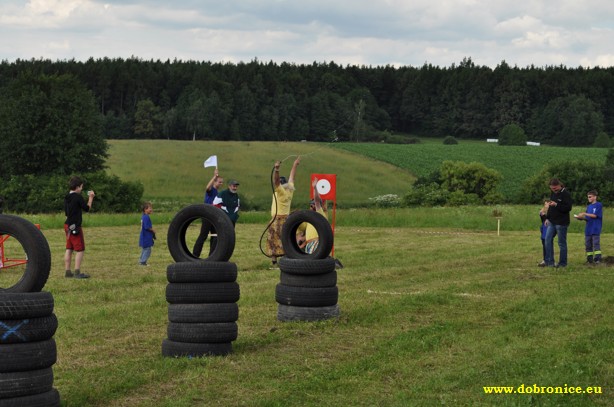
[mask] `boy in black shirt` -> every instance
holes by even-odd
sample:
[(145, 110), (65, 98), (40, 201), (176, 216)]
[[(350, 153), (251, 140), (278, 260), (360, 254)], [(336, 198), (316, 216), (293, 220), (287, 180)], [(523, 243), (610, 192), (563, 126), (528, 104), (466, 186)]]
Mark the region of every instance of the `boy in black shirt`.
[[(94, 191), (88, 191), (88, 199), (87, 204), (81, 194), (83, 189), (83, 181), (78, 177), (75, 176), (70, 178), (69, 183), (70, 192), (65, 197), (64, 206), (66, 217), (64, 228), (66, 235), (66, 250), (64, 258), (65, 262), (65, 277), (70, 278), (72, 277), (80, 279), (90, 278), (88, 274), (81, 273), (80, 268), (84, 253), (85, 245), (82, 227), (82, 211), (89, 212), (92, 206), (93, 200), (95, 195)], [(75, 259), (75, 273), (73, 274), (70, 269), (73, 251), (76, 252)]]

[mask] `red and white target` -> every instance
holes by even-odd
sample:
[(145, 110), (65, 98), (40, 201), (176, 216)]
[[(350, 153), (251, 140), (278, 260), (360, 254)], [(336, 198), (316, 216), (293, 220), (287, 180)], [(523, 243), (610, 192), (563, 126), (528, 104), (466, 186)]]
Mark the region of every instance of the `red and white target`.
[[(317, 178), (318, 180), (315, 187), (323, 200), (336, 200), (336, 174), (311, 174), (311, 184)], [(313, 200), (313, 189), (311, 192), (311, 197)]]

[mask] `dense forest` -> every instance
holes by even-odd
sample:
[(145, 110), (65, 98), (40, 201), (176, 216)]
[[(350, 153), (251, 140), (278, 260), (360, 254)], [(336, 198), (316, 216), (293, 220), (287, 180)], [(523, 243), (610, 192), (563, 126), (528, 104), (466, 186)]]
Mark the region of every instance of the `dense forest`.
[(614, 68), (513, 67), (502, 61), (495, 69), (477, 65), (469, 58), (449, 67), (439, 67), (426, 64), (422, 67), (364, 66), (341, 66), (332, 62), (307, 65), (253, 61), (246, 63), (225, 63), (104, 58), (85, 61), (18, 60), (0, 62), (0, 89), (26, 75), (68, 75), (77, 79), (93, 94), (106, 139), (143, 138), (242, 140), (301, 140), (320, 141), (335, 138), (352, 141), (403, 141), (403, 134), (438, 137), (451, 136), (462, 139), (496, 137), (504, 126), (515, 123), (524, 130), (529, 140), (555, 145), (592, 146), (599, 135), (614, 135)]

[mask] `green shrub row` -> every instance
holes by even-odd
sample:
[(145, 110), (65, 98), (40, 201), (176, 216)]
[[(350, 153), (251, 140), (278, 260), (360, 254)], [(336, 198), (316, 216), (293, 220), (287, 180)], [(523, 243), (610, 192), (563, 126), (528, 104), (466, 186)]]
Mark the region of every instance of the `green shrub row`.
[[(56, 175), (42, 176), (26, 175), (10, 176), (7, 181), (0, 186), (0, 197), (2, 197), (4, 210), (15, 213), (51, 213), (64, 212), (64, 198), (69, 191), (68, 184), (69, 177)], [(103, 212), (123, 213), (139, 211), (144, 190), (143, 184), (136, 182), (123, 182), (116, 176), (109, 175), (102, 171), (92, 173), (80, 175), (84, 182), (84, 191), (94, 190), (96, 194), (94, 205), (96, 211)]]

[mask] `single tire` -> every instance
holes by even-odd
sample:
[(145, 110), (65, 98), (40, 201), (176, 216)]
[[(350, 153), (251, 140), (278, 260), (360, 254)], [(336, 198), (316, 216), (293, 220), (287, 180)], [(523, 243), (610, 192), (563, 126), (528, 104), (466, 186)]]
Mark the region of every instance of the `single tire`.
[(200, 343), (221, 343), (230, 342), (236, 340), (238, 335), (238, 326), (236, 322), (218, 323), (176, 323), (170, 322), (167, 329), (168, 339), (179, 342)]
[(37, 318), (10, 320), (0, 320), (0, 346), (5, 344), (35, 342), (47, 340), (52, 338), (56, 331), (58, 326), (58, 321), (54, 313), (49, 316)]
[(311, 287), (315, 288), (324, 287), (332, 287), (337, 285), (337, 272), (333, 270), (334, 271), (323, 274), (305, 275), (299, 275), (287, 273), (283, 271), (280, 271), (280, 282), (282, 285), (298, 287)]
[[(235, 245), (235, 230), (232, 222), (226, 213), (222, 210), (212, 205), (200, 204), (194, 204), (181, 209), (174, 217), (169, 225), (167, 236), (167, 240), (168, 248), (173, 259), (177, 262), (220, 261), (228, 261), (232, 255)], [(217, 243), (212, 253), (206, 259), (202, 259), (193, 255), (186, 242), (186, 230), (193, 222), (204, 218), (212, 224), (217, 233)]]
[(236, 281), (238, 272), (236, 264), (228, 261), (221, 262), (215, 261), (201, 261), (199, 262), (181, 262), (170, 264), (167, 268), (167, 280), (171, 283), (197, 283), (220, 282), (232, 282)]
[(230, 303), (237, 302), (240, 297), (240, 290), (239, 285), (235, 282), (228, 282), (224, 283), (171, 283), (167, 284), (166, 293), (166, 299), (169, 304), (191, 304), (214, 303)]
[[(324, 259), (329, 256), (333, 246), (333, 234), (331, 226), (327, 219), (317, 212), (308, 210), (300, 210), (292, 213), (288, 216), (282, 228), (281, 241), (286, 257), (294, 259)], [(296, 233), (299, 227), (304, 221), (314, 226), (318, 234), (319, 241), (318, 246), (314, 252), (310, 254), (305, 253), (298, 245), (296, 238)]]
[(36, 370), (50, 367), (57, 362), (57, 349), (55, 340), (52, 338), (47, 340), (27, 343), (5, 344), (0, 345), (0, 373)]
[(279, 260), (279, 267), (282, 272), (299, 275), (312, 275), (323, 274), (335, 271), (335, 260), (331, 257), (327, 257), (323, 259), (294, 259), (283, 256)]
[(43, 393), (27, 396), (17, 397), (6, 399), (0, 399), (0, 407), (25, 407), (23, 406), (31, 407), (60, 407), (61, 405), (60, 395), (57, 389), (52, 388), (52, 390)]
[(41, 291), (48, 279), (51, 267), (51, 255), (48, 243), (41, 231), (32, 223), (20, 217), (11, 215), (0, 215), (0, 235), (9, 235), (20, 244), (27, 260), (23, 274), (19, 280), (12, 285), (7, 287), (0, 287), (0, 291), (20, 293)]
[(54, 300), (52, 294), (48, 292), (18, 293), (11, 293), (0, 290), (0, 320), (9, 319), (19, 319), (43, 317), (51, 315), (54, 307)]
[(305, 287), (298, 287), (288, 286), (281, 284), (276, 285), (275, 297), (278, 304), (307, 307), (333, 306), (337, 304), (338, 300), (338, 287), (323, 287), (319, 288)]
[(53, 380), (53, 372), (51, 367), (48, 368), (21, 372), (0, 373), (0, 405), (7, 399), (44, 393), (52, 390)]
[(279, 304), (278, 305), (277, 319), (282, 322), (287, 321), (315, 321), (338, 318), (340, 314), (340, 310), (338, 305), (318, 307), (304, 307)]
[(234, 322), (238, 320), (239, 312), (238, 305), (235, 302), (231, 303), (190, 304), (168, 304), (168, 318), (170, 322), (185, 323), (204, 323), (227, 322)]
[(232, 352), (232, 342), (220, 343), (198, 343), (180, 342), (164, 339), (162, 343), (162, 355), (166, 357), (187, 357), (189, 358), (193, 357), (212, 356), (224, 356)]

